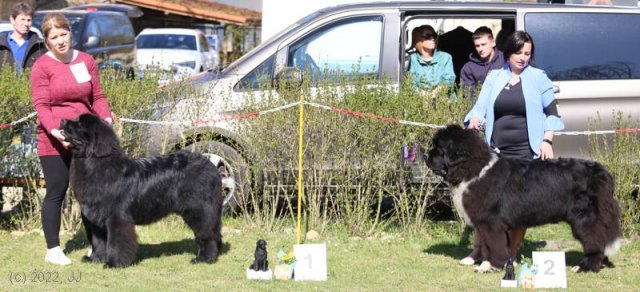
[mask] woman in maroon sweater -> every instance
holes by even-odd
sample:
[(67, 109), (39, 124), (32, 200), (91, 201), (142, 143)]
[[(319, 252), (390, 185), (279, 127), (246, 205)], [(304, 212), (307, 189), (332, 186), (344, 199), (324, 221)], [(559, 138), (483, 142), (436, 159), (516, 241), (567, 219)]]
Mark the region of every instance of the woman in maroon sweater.
[(92, 112), (111, 124), (112, 118), (108, 103), (100, 84), (97, 66), (91, 55), (72, 49), (71, 30), (68, 20), (61, 13), (52, 13), (45, 16), (42, 23), (42, 31), (49, 51), (35, 62), (30, 77), (32, 98), (38, 117), (38, 144), (37, 148), (43, 171), (46, 185), (46, 193), (42, 206), (42, 224), (48, 250), (45, 258), (46, 262), (61, 265), (67, 265), (71, 263), (60, 247), (59, 235), (62, 205), (69, 182), (69, 169), (71, 157), (68, 142), (64, 141), (63, 133), (59, 129), (61, 119), (76, 119), (79, 114)]

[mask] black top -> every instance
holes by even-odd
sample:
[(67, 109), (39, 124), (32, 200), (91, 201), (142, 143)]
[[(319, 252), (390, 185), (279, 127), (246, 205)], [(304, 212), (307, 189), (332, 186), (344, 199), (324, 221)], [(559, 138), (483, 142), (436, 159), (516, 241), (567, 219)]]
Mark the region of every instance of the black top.
[(514, 85), (507, 84), (498, 95), (494, 104), (495, 119), (491, 142), (492, 147), (498, 148), (501, 156), (526, 158), (527, 159), (532, 159), (534, 155), (529, 145), (526, 115), (526, 110), (525, 101), (522, 89), (521, 81)]

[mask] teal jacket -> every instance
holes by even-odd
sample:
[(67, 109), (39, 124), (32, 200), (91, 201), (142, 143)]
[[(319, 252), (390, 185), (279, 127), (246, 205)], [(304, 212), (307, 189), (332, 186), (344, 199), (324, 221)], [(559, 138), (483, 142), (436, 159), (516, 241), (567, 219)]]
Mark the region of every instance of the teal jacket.
[[(529, 145), (535, 153), (534, 159), (540, 157), (539, 148), (546, 131), (556, 131), (564, 129), (564, 124), (560, 117), (553, 115), (546, 116), (543, 109), (555, 100), (552, 82), (542, 70), (535, 68), (531, 66), (527, 66), (520, 75), (525, 102), (528, 135), (529, 139)], [(464, 123), (467, 124), (470, 119), (474, 117), (479, 119), (481, 123), (486, 120), (485, 140), (489, 145), (492, 135), (495, 118), (494, 111), (494, 104), (497, 97), (510, 79), (513, 74), (507, 64), (503, 69), (492, 70), (488, 75), (482, 87), (476, 103), (469, 113), (465, 116)]]
[(411, 75), (414, 88), (421, 90), (430, 90), (442, 83), (452, 85), (455, 80), (455, 74), (453, 68), (452, 58), (450, 54), (437, 50), (436, 49), (432, 60), (428, 62), (423, 60), (418, 52), (415, 52), (410, 55), (409, 71)]

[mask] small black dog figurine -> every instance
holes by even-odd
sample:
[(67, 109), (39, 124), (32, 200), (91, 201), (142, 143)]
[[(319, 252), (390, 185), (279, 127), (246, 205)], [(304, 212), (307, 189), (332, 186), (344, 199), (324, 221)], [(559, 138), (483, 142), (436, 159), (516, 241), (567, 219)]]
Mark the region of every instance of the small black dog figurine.
[(254, 255), (255, 257), (253, 264), (249, 267), (251, 270), (258, 271), (268, 271), (268, 265), (266, 245), (267, 245), (266, 241), (262, 239), (261, 239), (256, 242), (256, 247)]
[(515, 280), (515, 269), (514, 267), (512, 258), (508, 258), (505, 268), (505, 275), (503, 278), (503, 280)]

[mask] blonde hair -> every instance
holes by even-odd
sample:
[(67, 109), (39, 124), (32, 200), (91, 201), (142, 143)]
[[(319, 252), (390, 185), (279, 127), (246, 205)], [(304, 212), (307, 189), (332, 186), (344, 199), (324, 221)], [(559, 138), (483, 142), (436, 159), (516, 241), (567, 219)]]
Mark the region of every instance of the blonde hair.
[(41, 28), (44, 38), (47, 39), (50, 32), (54, 27), (59, 29), (63, 29), (67, 30), (71, 33), (71, 28), (68, 20), (63, 14), (56, 12), (50, 13), (45, 16), (42, 22), (42, 26)]

